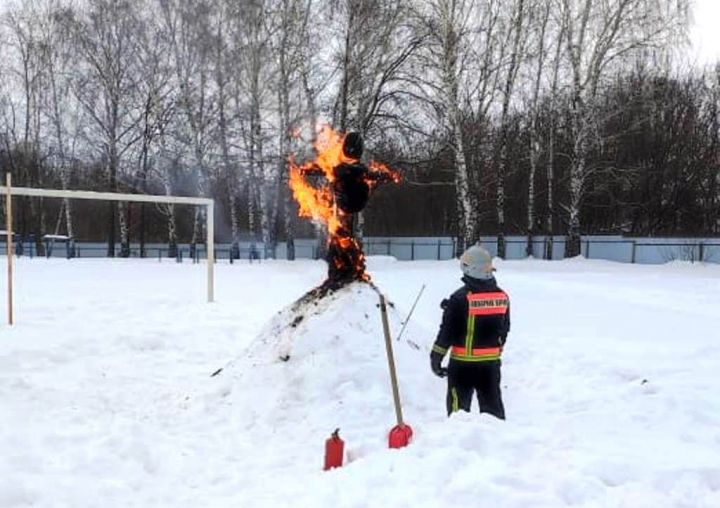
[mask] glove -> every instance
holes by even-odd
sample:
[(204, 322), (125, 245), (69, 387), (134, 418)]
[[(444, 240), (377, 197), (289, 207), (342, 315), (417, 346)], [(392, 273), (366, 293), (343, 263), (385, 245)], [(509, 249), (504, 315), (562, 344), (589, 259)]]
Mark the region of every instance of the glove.
[(434, 374), (441, 378), (447, 377), (447, 368), (441, 367), (442, 357), (438, 354), (431, 354), (430, 358), (431, 362), (431, 368)]

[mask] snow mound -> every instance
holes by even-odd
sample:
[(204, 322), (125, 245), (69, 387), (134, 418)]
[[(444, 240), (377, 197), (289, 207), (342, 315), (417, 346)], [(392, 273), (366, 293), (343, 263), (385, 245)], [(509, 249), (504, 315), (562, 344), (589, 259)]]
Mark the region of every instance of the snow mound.
[[(387, 357), (379, 303), (379, 290), (368, 283), (354, 283), (318, 299), (312, 292), (282, 310), (265, 325), (242, 357), (235, 360), (222, 371), (221, 375), (229, 384), (220, 392), (231, 393), (232, 406), (245, 408), (252, 413), (255, 424), (268, 425), (275, 428), (289, 422), (301, 422), (322, 434), (331, 432), (335, 427), (348, 428), (362, 421), (378, 422), (377, 439), (384, 440), (386, 432), (395, 421)], [(432, 383), (437, 388), (426, 368), (418, 369), (418, 365), (428, 366), (428, 333), (409, 322), (400, 341), (395, 339), (402, 327), (404, 316), (388, 301), (388, 316), (403, 405), (410, 414), (429, 403), (438, 404), (438, 399), (430, 400), (414, 388)], [(412, 385), (412, 390), (402, 388)]]
[[(382, 329), (379, 300), (380, 292), (376, 287), (366, 283), (354, 283), (321, 297), (314, 291), (282, 310), (263, 328), (250, 348), (249, 356), (257, 361), (292, 360), (306, 362), (319, 355), (323, 358), (325, 352), (342, 352), (345, 360), (351, 362), (376, 357), (380, 345), (384, 356), (384, 337)], [(397, 312), (393, 303), (387, 300), (389, 327), (399, 333), (404, 319)], [(416, 342), (405, 340), (404, 344), (419, 349)], [(349, 348), (347, 341), (354, 342)], [(332, 364), (337, 364), (336, 359), (332, 359)]]

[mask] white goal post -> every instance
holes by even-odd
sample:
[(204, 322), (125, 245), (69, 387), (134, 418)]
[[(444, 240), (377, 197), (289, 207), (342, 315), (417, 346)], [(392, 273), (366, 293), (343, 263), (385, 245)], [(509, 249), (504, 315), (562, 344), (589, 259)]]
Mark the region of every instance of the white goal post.
[(6, 173), (6, 186), (0, 186), (0, 195), (6, 196), (6, 208), (7, 224), (6, 228), (8, 264), (8, 323), (13, 324), (12, 295), (12, 261), (13, 257), (12, 248), (12, 196), (22, 196), (110, 201), (153, 203), (180, 204), (203, 206), (207, 206), (207, 302), (214, 302), (214, 263), (215, 259), (214, 244), (214, 200), (209, 198), (156, 195), (67, 190), (13, 187), (10, 173)]

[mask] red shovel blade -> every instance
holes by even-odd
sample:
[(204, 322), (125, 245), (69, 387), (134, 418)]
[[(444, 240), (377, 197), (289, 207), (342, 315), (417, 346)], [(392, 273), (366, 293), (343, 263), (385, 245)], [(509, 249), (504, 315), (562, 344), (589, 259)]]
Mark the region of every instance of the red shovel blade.
[(412, 437), (413, 433), (412, 429), (409, 425), (405, 424), (401, 424), (396, 426), (392, 428), (389, 434), (389, 448), (400, 448), (404, 447), (408, 445)]

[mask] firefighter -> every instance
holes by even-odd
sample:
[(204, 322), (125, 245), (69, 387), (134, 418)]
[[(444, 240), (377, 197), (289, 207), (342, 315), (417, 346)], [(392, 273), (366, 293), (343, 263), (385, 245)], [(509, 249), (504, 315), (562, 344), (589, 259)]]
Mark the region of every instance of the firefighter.
[[(476, 244), (464, 252), (460, 259), (464, 285), (440, 304), (444, 312), (438, 335), (430, 355), (432, 371), (440, 377), (447, 377), (448, 382), (447, 399), (448, 416), (461, 409), (469, 413), (473, 394), (477, 393), (480, 412), (490, 413), (500, 419), (506, 419), (501, 394), (501, 353), (510, 329), (509, 297), (496, 283), (492, 258), (488, 251)], [(442, 367), (442, 360), (449, 351), (450, 359), (447, 368)]]

